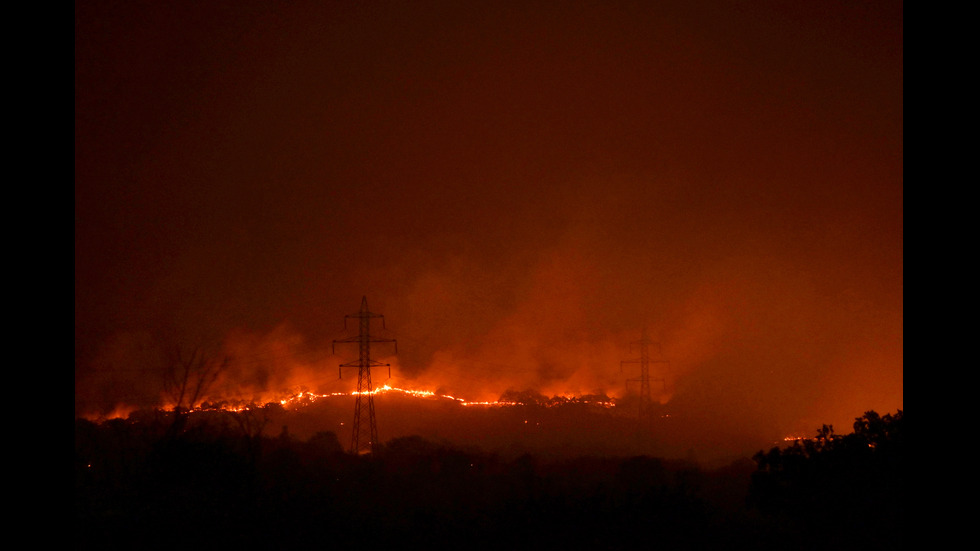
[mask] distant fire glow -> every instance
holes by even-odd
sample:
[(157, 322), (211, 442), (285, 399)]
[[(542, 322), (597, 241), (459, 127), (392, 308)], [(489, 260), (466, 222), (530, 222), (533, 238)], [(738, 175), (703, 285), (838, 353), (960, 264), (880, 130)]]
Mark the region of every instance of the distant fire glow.
[[(269, 417), (266, 435), (287, 427), (293, 437), (334, 429), (343, 441), (353, 432), (358, 390), (372, 389), (380, 440), (411, 434), (518, 449), (539, 420), (549, 445), (700, 457), (736, 455), (823, 424), (846, 426), (867, 410), (894, 411), (904, 406), (904, 38), (902, 2), (612, 2), (429, 2), (256, 2), (260, 9), (238, 9), (237, 3), (75, 2), (74, 358), (76, 418), (163, 419), (159, 412), (242, 412), (237, 422)], [(173, 375), (213, 364), (226, 369), (202, 386)], [(361, 340), (356, 305), (367, 295), (373, 313)], [(198, 414), (195, 421), (237, 424), (235, 416)], [(376, 367), (368, 384), (359, 384), (358, 362)], [(529, 419), (516, 428), (501, 420)]]
[[(286, 409), (295, 409), (310, 405), (320, 400), (339, 397), (354, 396), (359, 394), (375, 396), (389, 394), (424, 399), (448, 400), (465, 407), (510, 407), (530, 404), (513, 400), (469, 401), (455, 396), (440, 394), (429, 390), (407, 389), (383, 385), (369, 392), (335, 392), (322, 394), (306, 391), (300, 391), (270, 403), (277, 403)], [(575, 403), (604, 408), (616, 408), (616, 402), (611, 398), (606, 400), (589, 397), (570, 396), (556, 396), (532, 404), (545, 407), (555, 407), (566, 404)], [(231, 412), (238, 412), (265, 405), (253, 402), (205, 401), (189, 411), (221, 410)], [(115, 418), (124, 417), (130, 413), (131, 409), (121, 408), (106, 418)], [(175, 404), (167, 404), (162, 409), (173, 409)]]

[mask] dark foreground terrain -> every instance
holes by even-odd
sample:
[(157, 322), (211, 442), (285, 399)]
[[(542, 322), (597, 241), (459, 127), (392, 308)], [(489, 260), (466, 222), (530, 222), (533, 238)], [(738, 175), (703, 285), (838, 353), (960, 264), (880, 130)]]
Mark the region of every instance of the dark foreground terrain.
[(316, 549), (395, 548), (420, 545), (427, 549), (901, 549), (904, 502), (904, 424), (902, 411), (882, 417), (872, 411), (855, 421), (853, 434), (835, 435), (831, 427), (820, 428), (815, 438), (732, 462), (726, 467), (707, 469), (692, 461), (668, 460), (650, 456), (509, 456), (412, 437), (392, 438), (374, 455), (358, 457), (345, 453), (334, 432), (321, 432), (303, 440), (284, 433), (270, 438), (245, 415), (228, 422), (192, 422), (172, 415), (97, 423), (75, 420), (75, 547), (82, 549), (240, 549), (304, 547)]

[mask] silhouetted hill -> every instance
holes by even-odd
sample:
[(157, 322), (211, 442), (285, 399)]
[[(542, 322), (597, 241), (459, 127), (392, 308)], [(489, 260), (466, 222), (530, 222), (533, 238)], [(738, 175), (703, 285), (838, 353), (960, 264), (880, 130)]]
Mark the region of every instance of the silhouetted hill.
[[(647, 454), (503, 454), (416, 436), (390, 438), (373, 456), (348, 455), (335, 433), (322, 431), (301, 439), (285, 428), (275, 437), (247, 431), (248, 423), (197, 420), (175, 435), (166, 416), (95, 423), (75, 420), (75, 541), (81, 549), (202, 547), (284, 548), (295, 545), (342, 549), (424, 545), (428, 549), (572, 548), (629, 549), (639, 546), (673, 549), (763, 549), (838, 548), (884, 542), (897, 545), (904, 496), (900, 414), (873, 420), (855, 436), (816, 439), (709, 470), (692, 461), (666, 459)], [(854, 535), (859, 523), (839, 523), (838, 513), (869, 521), (869, 533)], [(887, 514), (864, 509), (887, 504)]]

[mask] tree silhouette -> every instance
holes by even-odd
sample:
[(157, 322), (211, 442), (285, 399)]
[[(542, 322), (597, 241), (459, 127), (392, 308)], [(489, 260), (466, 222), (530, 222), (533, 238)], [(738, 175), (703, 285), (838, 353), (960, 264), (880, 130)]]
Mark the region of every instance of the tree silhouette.
[(499, 397), (499, 401), (504, 402), (512, 402), (521, 404), (527, 406), (539, 406), (544, 404), (549, 400), (546, 396), (530, 389), (522, 391), (518, 391), (510, 388)]
[(252, 462), (256, 461), (260, 452), (261, 442), (261, 437), (266, 426), (271, 421), (267, 407), (259, 407), (251, 404), (239, 410), (227, 412), (235, 421), (241, 431), (242, 437), (248, 457)]
[(797, 441), (784, 450), (776, 447), (767, 452), (760, 451), (753, 457), (759, 467), (752, 477), (749, 499), (751, 504), (758, 509), (809, 530), (820, 531), (824, 540), (846, 548), (869, 546), (880, 548), (889, 545), (902, 546), (901, 531), (904, 502), (904, 417), (902, 409), (895, 414), (880, 415), (872, 410), (855, 420), (853, 434), (836, 435), (832, 425), (822, 425), (814, 438)]
[(173, 404), (174, 419), (170, 431), (171, 435), (179, 433), (186, 423), (186, 414), (200, 403), (217, 379), (230, 363), (230, 358), (226, 357), (219, 362), (208, 355), (198, 346), (188, 355), (179, 346), (173, 348), (164, 375), (164, 392)]

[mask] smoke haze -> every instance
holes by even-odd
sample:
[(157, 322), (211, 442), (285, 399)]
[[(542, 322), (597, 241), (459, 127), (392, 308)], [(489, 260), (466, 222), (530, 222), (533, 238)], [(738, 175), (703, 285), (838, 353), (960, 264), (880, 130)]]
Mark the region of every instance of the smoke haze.
[(75, 415), (160, 403), (162, 370), (169, 350), (201, 346), (233, 360), (214, 392), (247, 400), (299, 387), (322, 392), (351, 389), (356, 373), (337, 380), (337, 366), (357, 353), (330, 343), (344, 337), (343, 316), (357, 311), (361, 297), (386, 318), (385, 336), (398, 339), (398, 352), (379, 346), (397, 383), (423, 386), (471, 400), (495, 399), (508, 390), (623, 396), (638, 366), (619, 363), (639, 356), (632, 343), (647, 329), (670, 363), (656, 397), (694, 433), (775, 438), (832, 423), (845, 427), (864, 411), (903, 408), (903, 28), (901, 3), (582, 2), (228, 3), (86, 2), (75, 6)]

